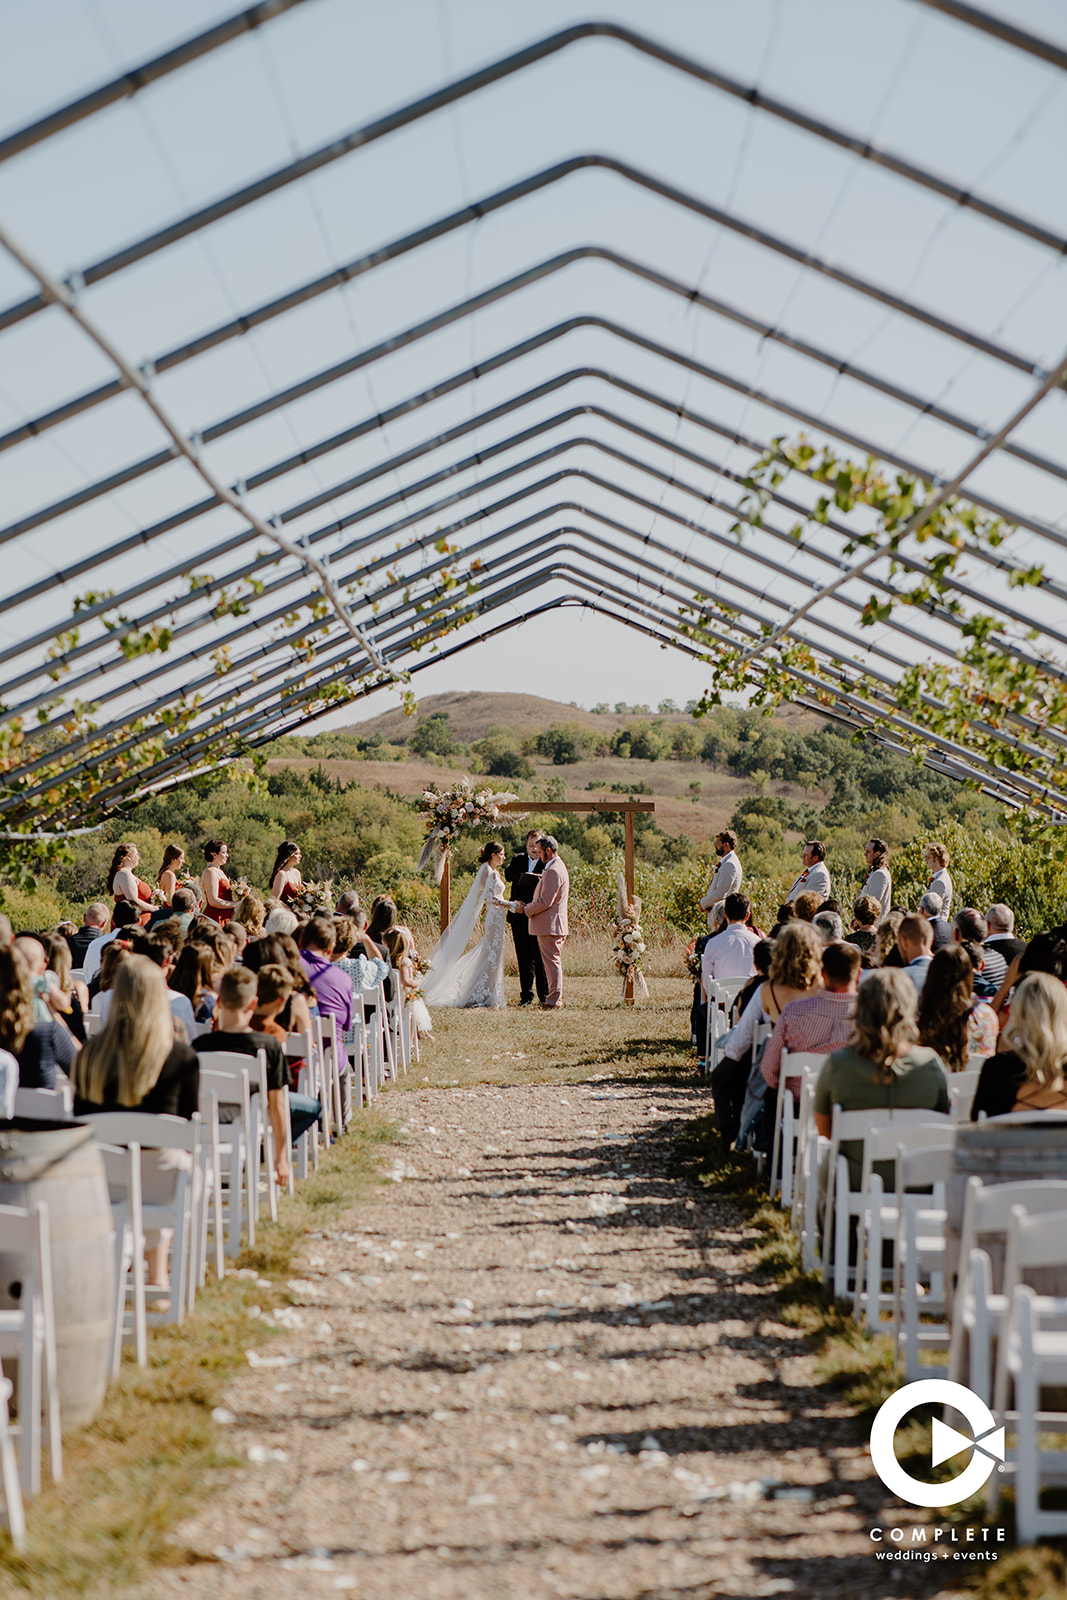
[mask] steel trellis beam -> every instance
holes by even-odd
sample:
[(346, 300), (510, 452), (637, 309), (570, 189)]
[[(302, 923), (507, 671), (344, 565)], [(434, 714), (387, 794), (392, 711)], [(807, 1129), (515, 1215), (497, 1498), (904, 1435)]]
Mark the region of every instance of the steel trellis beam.
[[(481, 220), (572, 175), (592, 169), (603, 170), (722, 227), (814, 273), (905, 316), (1030, 377), (1036, 368), (1034, 360), (865, 278), (738, 217), (625, 162), (597, 153), (586, 153), (555, 164), (352, 260), (150, 359), (147, 365), (159, 375), (300, 307), (459, 228)], [(83, 392), (0, 435), (0, 452), (124, 393), (123, 386), (116, 379)], [(701, 295), (692, 290), (685, 292), (700, 303)]]
[(262, 0), (259, 4), (237, 13), (166, 52), (125, 71), (106, 83), (0, 139), (0, 163), (19, 154), (105, 108), (127, 98), (183, 67), (304, 2), (300, 0)]
[[(556, 255), (384, 341), (198, 431), (201, 441), (208, 444), (286, 405), (370, 365), (412, 343), (580, 261), (598, 259), (645, 280), (688, 303), (694, 303), (800, 355), (976, 439), (989, 440), (985, 427), (935, 402), (872, 374), (809, 342), (799, 340), (733, 306), (706, 295), (624, 255), (600, 246), (579, 246)], [(0, 529), (0, 545), (171, 463), (170, 451), (157, 451)], [(1067, 479), (1067, 466), (1017, 444), (1004, 444), (1004, 453), (1062, 479)], [(1067, 536), (1042, 524), (1039, 531), (1067, 547)], [(192, 515), (201, 515), (218, 503), (217, 496), (192, 508)], [(761, 391), (736, 383), (732, 386), (760, 399)], [(916, 465), (912, 470), (929, 479), (935, 474)], [(820, 417), (815, 424), (832, 433), (832, 426)], [(1043, 374), (1049, 390), (1059, 381)], [(593, 325), (614, 326), (599, 319), (586, 319)], [(885, 460), (895, 460), (880, 449), (873, 450)], [(1016, 513), (1004, 511), (1009, 520), (1021, 521)], [(159, 527), (175, 526), (170, 518)]]
[(1028, 53), (1062, 70), (1067, 72), (1067, 50), (1053, 41), (1018, 27), (1003, 17), (995, 15), (960, 0), (915, 0), (929, 9), (941, 12), (1018, 49)]
[[(77, 281), (91, 285), (234, 212), (320, 170), (340, 158), (576, 43), (592, 37), (612, 39), (710, 87), (864, 160), (1060, 254), (1067, 254), (1067, 239), (1036, 222), (974, 194), (935, 173), (777, 99), (639, 33), (611, 22), (588, 22), (567, 28), (364, 126), (355, 129), (220, 199), (76, 272)], [(42, 311), (46, 303), (38, 294), (0, 311), (0, 330)]]

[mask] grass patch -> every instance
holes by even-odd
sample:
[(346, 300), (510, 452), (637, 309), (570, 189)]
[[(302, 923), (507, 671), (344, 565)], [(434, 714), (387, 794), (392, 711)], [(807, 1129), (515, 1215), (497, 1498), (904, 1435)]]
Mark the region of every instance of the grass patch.
[(569, 971), (565, 949), (564, 1010), (545, 1014), (536, 1006), (520, 1009), (518, 979), (506, 979), (507, 1009), (498, 1011), (483, 1009), (439, 1009), (433, 1013), (434, 1038), (421, 1043), (422, 1058), (392, 1092), (483, 1084), (522, 1085), (577, 1082), (604, 1075), (686, 1084), (696, 1089), (695, 1052), (688, 1040), (692, 984), (687, 978), (653, 980), (651, 997), (627, 1008), (620, 999), (621, 980), (613, 977), (573, 977)]
[[(46, 1487), (27, 1507), (28, 1543), (25, 1553), (15, 1554), (5, 1530), (0, 1536), (0, 1596), (47, 1599), (120, 1593), (143, 1580), (155, 1567), (183, 1565), (191, 1559), (171, 1531), (205, 1499), (219, 1481), (220, 1471), (240, 1465), (227, 1451), (227, 1440), (210, 1418), (230, 1376), (244, 1364), (246, 1351), (270, 1338), (274, 1330), (249, 1311), (272, 1293), (253, 1279), (235, 1277), (232, 1267), (224, 1281), (209, 1279), (191, 1317), (179, 1327), (163, 1327), (149, 1332), (149, 1366), (142, 1371), (128, 1355), (117, 1383), (111, 1387), (101, 1413), (90, 1426), (64, 1438), (64, 1483)], [(293, 1196), (281, 1200), (278, 1222), (257, 1229), (257, 1245), (235, 1263), (275, 1282), (275, 1295), (285, 1298), (284, 1279), (292, 1275), (307, 1234), (357, 1202), (376, 1179), (379, 1148), (396, 1135), (392, 1124), (377, 1110), (357, 1114), (351, 1129)]]

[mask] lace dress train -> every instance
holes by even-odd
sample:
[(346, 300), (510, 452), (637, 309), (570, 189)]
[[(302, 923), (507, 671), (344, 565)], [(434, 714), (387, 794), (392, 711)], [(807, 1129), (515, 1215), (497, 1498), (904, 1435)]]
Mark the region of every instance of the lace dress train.
[[(430, 969), (423, 981), (423, 992), (430, 1007), (462, 1008), (474, 1007), (500, 1009), (506, 1006), (503, 978), (507, 909), (509, 904), (503, 878), (486, 864), (481, 867), (469, 894), (430, 958)], [(470, 951), (465, 949), (484, 903), (486, 912), (483, 937)]]

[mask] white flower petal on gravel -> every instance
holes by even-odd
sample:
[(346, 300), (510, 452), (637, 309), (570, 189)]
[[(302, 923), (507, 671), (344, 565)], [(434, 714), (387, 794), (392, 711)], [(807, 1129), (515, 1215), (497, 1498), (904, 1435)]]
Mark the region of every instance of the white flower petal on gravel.
[(274, 1462), (283, 1463), (288, 1460), (288, 1454), (283, 1450), (268, 1447), (260, 1444), (253, 1444), (247, 1447), (246, 1455), (249, 1461), (254, 1464), (265, 1464)]
[(493, 1494), (489, 1493), (475, 1494), (467, 1499), (467, 1506), (470, 1508), (495, 1505), (497, 1504), (497, 1497)]
[(592, 1215), (601, 1216), (607, 1216), (627, 1210), (627, 1202), (622, 1198), (612, 1194), (601, 1194), (587, 1195), (586, 1202), (587, 1209)]
[(605, 1463), (598, 1463), (585, 1466), (579, 1469), (578, 1476), (584, 1481), (592, 1481), (609, 1476), (611, 1471), (610, 1466)]
[(384, 1474), (385, 1482), (397, 1484), (410, 1482), (412, 1475), (407, 1469), (401, 1468), (396, 1468), (388, 1471)]
[(370, 1462), (363, 1458), (356, 1458), (351, 1464), (351, 1470), (355, 1473), (361, 1474), (373, 1470)]
[(248, 1350), (245, 1355), (249, 1365), (254, 1368), (281, 1368), (295, 1365), (297, 1360), (296, 1356), (264, 1356), (253, 1350)]
[(217, 1424), (221, 1426), (229, 1426), (236, 1422), (236, 1415), (230, 1409), (223, 1407), (217, 1407), (212, 1410), (211, 1415), (212, 1420)]

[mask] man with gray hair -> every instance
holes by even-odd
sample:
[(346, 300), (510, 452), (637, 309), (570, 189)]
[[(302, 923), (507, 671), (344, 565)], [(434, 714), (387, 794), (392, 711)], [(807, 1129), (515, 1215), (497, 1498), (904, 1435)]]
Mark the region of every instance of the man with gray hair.
[(987, 950), (991, 950), (1003, 956), (1008, 965), (1026, 949), (1026, 941), (1014, 936), (1015, 919), (1013, 910), (1005, 903), (994, 903), (987, 912), (986, 919), (988, 932), (984, 943)]
[(84, 966), (85, 958), (91, 945), (106, 933), (111, 916), (111, 908), (102, 902), (94, 902), (87, 907), (83, 914), (83, 922), (81, 928), (68, 940), (73, 966), (80, 969)]
[(919, 900), (918, 911), (930, 923), (933, 930), (933, 952), (953, 942), (952, 926), (942, 916), (943, 903), (942, 898), (937, 892), (929, 891)]
[(823, 911), (816, 914), (813, 920), (813, 925), (824, 945), (840, 942), (843, 938), (843, 924), (841, 916), (834, 912)]

